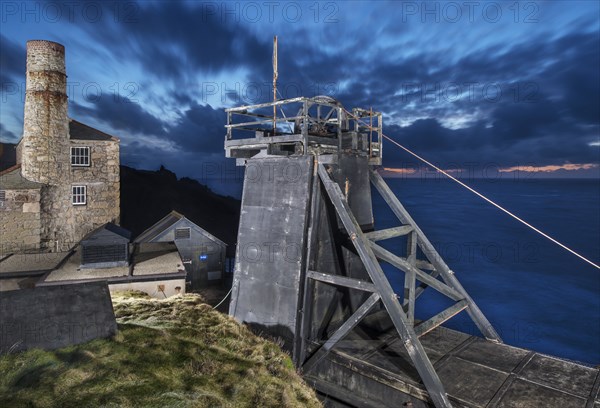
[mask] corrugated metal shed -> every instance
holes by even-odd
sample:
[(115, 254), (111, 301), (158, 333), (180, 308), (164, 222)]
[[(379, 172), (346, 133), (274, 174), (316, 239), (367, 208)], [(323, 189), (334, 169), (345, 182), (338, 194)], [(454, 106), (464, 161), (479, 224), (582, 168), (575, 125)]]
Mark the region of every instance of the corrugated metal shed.
[(92, 267), (96, 268), (122, 266), (129, 264), (129, 245), (131, 234), (129, 231), (112, 223), (107, 223), (86, 235), (81, 242), (82, 251), (81, 258), (81, 267), (86, 268)]
[(188, 274), (193, 289), (198, 289), (209, 284), (219, 284), (223, 282), (225, 268), (226, 244), (221, 240), (188, 219), (183, 215), (174, 210), (137, 237), (134, 242), (138, 244), (144, 243), (173, 242), (175, 243), (181, 256)]
[(175, 211), (171, 211), (171, 212), (145, 231), (140, 234), (134, 241), (135, 243), (150, 242), (166, 242), (162, 238), (171, 231), (171, 228), (178, 222), (185, 219), (191, 224), (196, 227), (197, 230), (201, 231), (203, 235), (218, 244), (226, 246), (224, 242), (188, 219), (183, 215)]

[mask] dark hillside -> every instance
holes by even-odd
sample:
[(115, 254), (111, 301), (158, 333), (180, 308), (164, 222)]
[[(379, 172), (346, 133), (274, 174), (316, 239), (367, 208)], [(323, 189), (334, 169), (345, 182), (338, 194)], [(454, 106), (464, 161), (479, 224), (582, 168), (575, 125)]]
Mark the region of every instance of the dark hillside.
[(121, 166), (121, 225), (131, 231), (134, 237), (163, 217), (173, 210), (179, 212), (198, 225), (225, 242), (230, 246), (236, 242), (240, 210), (240, 201), (233, 198), (219, 195), (197, 181), (189, 178), (182, 178), (178, 180), (174, 173), (162, 167), (157, 171), (138, 170), (125, 166)]
[(0, 143), (0, 171), (12, 166), (12, 165), (16, 164), (16, 144), (4, 143)]

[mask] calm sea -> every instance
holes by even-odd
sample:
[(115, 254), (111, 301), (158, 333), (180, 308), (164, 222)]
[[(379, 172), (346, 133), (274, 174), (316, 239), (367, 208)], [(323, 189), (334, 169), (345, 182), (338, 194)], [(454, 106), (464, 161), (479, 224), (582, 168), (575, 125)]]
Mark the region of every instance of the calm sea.
[[(490, 321), (508, 344), (596, 365), (600, 364), (600, 271), (542, 237), (453, 182), (445, 179), (402, 179), (386, 178), (388, 183)], [(466, 182), (527, 221), (595, 262), (600, 262), (600, 180), (551, 180), (529, 179), (503, 180), (471, 180)], [(424, 319), (451, 305), (429, 288), (418, 301), (416, 317)], [(377, 229), (398, 226), (399, 222), (381, 198), (375, 192), (373, 198)], [(220, 179), (208, 184), (218, 192), (240, 197), (241, 193), (240, 179), (226, 184)], [(464, 311), (445, 324), (450, 327), (474, 334), (479, 334)], [(385, 272), (398, 293), (402, 293), (404, 274), (384, 264)], [(397, 250), (405, 244), (392, 240), (381, 243), (388, 248)]]
[[(493, 325), (500, 332), (505, 343), (596, 365), (600, 364), (600, 271), (542, 237), (450, 180), (385, 179)], [(600, 180), (471, 180), (469, 184), (525, 220), (597, 263), (600, 259)], [(418, 301), (417, 317), (426, 318), (435, 314), (450, 304), (429, 288)], [(384, 201), (375, 193), (373, 198), (377, 229), (400, 225)], [(446, 326), (473, 333), (477, 332), (464, 311), (448, 322)], [(402, 293), (403, 273), (386, 266), (386, 272), (393, 285)], [(386, 246), (393, 247), (395, 243), (389, 242)]]

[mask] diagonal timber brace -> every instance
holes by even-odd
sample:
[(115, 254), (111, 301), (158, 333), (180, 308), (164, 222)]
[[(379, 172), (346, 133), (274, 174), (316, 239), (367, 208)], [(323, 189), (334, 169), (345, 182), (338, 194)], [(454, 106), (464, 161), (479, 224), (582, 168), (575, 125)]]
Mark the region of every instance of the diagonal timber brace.
[(466, 310), (482, 334), (489, 340), (502, 343), (501, 338), (475, 303), (443, 260), (437, 251), (400, 202), (380, 175), (374, 170), (370, 168), (370, 178), (372, 183), (397, 217), (403, 224), (411, 226), (417, 235), (419, 246), (435, 269), (431, 276), (435, 278), (440, 275), (445, 283), (464, 298), (468, 306)]
[(415, 274), (420, 281), (435, 289), (446, 296), (456, 301), (463, 299), (463, 296), (453, 288), (446, 284), (434, 278), (412, 265), (407, 261), (376, 244), (370, 243), (371, 248), (376, 257), (391, 264), (401, 270), (411, 274)]
[(353, 329), (367, 314), (373, 307), (379, 301), (380, 297), (378, 293), (373, 293), (356, 311), (353, 315), (349, 317), (335, 333), (314, 353), (302, 367), (305, 372), (307, 372), (313, 368), (318, 362), (322, 360), (338, 341), (339, 341)]
[[(404, 310), (379, 264), (367, 237), (363, 233), (358, 223), (354, 217), (347, 201), (339, 186), (331, 178), (323, 164), (318, 164), (318, 174), (327, 194), (339, 217), (371, 279), (373, 284), (377, 290), (355, 313), (334, 335), (343, 336), (363, 318), (373, 305), (369, 306), (369, 300), (373, 300), (374, 296), (378, 296), (384, 305), (400, 337), (432, 400), (436, 407), (452, 407), (442, 384), (415, 331)], [(312, 365), (304, 368), (308, 369), (315, 365), (314, 359), (323, 357), (339, 339), (334, 339), (329, 348), (322, 347), (308, 361)]]
[[(324, 164), (315, 163), (312, 185), (311, 221), (318, 218), (320, 196), (327, 196), (359, 256), (367, 272), (371, 282), (337, 274), (333, 271), (322, 272), (311, 270), (310, 255), (312, 245), (308, 246), (303, 307), (301, 349), (297, 359), (304, 372), (309, 372), (328, 355), (332, 348), (363, 320), (379, 301), (383, 303), (400, 337), (432, 400), (436, 407), (451, 407), (444, 388), (419, 339), (463, 310), (467, 310), (484, 335), (491, 340), (500, 341), (499, 337), (428, 240), (380, 176), (371, 170), (371, 182), (376, 187), (403, 225), (379, 231), (363, 233), (340, 186), (333, 180)], [(316, 281), (347, 289), (370, 292), (370, 296), (344, 322), (326, 341), (307, 358), (306, 341), (311, 312), (310, 288)], [(414, 308), (416, 299), (430, 286), (456, 303), (426, 321), (415, 324)], [(380, 265), (380, 261), (387, 262), (405, 273), (404, 295), (401, 299), (395, 294)], [(375, 242), (399, 236), (407, 236), (407, 256), (403, 258), (380, 246)], [(417, 260), (417, 248), (421, 249), (428, 260)], [(313, 223), (308, 233), (310, 242), (314, 239)]]

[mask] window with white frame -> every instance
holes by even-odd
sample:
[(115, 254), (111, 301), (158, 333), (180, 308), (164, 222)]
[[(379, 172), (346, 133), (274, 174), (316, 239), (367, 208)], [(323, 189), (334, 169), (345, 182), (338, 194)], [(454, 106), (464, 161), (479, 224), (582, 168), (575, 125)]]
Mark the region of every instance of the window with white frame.
[(85, 205), (87, 201), (87, 187), (85, 186), (72, 186), (72, 204), (75, 205)]
[(71, 166), (90, 166), (90, 147), (71, 147)]

